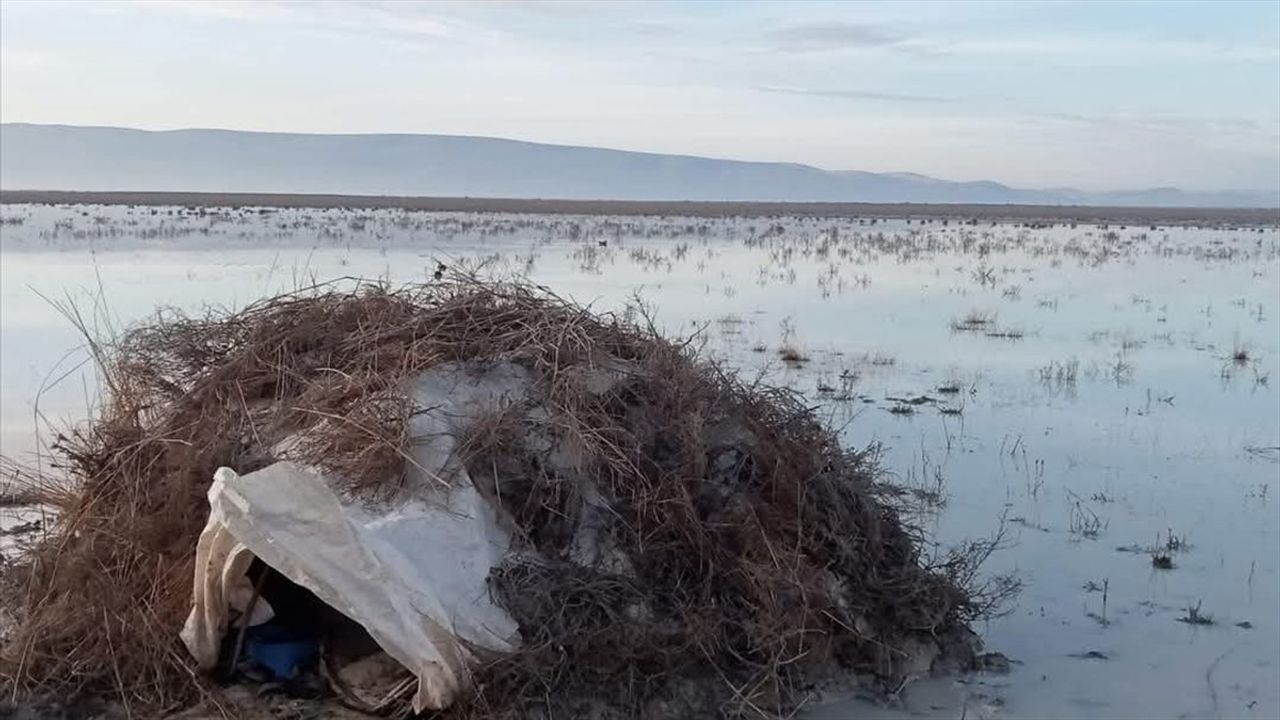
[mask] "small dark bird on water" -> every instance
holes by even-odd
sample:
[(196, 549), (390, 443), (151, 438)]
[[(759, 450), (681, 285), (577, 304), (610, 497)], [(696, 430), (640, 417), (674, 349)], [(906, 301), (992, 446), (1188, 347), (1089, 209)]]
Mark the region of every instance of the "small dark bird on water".
[(598, 246), (603, 247), (607, 247), (607, 243), (608, 244), (606, 240), (599, 240), (598, 242)]
[(443, 263), (438, 263), (438, 266), (433, 275), (436, 280), (440, 280), (442, 279), (447, 268)]

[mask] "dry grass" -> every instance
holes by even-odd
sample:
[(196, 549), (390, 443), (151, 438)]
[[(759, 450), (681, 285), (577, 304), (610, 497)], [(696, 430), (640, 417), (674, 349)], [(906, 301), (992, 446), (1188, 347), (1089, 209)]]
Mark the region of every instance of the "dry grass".
[[(57, 476), (10, 473), (10, 479), (62, 508), (58, 526), (7, 579), (17, 622), (0, 655), (2, 678), (13, 696), (115, 695), (136, 712), (155, 714), (191, 702), (205, 686), (176, 637), (189, 608), (195, 541), (207, 518), (206, 492), (217, 466), (252, 471), (278, 459), (282, 438), (300, 438), (286, 453), (342, 474), (349, 494), (383, 500), (400, 491), (409, 457), (407, 378), (443, 362), (515, 362), (531, 370), (542, 415), (537, 431), (581, 450), (575, 472), (552, 472), (530, 444), (526, 408), (513, 407), (468, 433), (461, 452), (471, 474), (516, 523), (522, 552), (491, 576), (492, 592), (519, 623), (525, 646), (515, 654), (485, 658), (475, 677), (477, 692), (445, 713), (459, 718), (570, 714), (572, 699), (591, 698), (640, 712), (670, 695), (677, 679), (697, 680), (717, 713), (775, 716), (790, 711), (816, 673), (843, 666), (896, 687), (907, 671), (909, 639), (966, 636), (965, 622), (990, 610), (1010, 586), (977, 587), (975, 569), (991, 548), (979, 543), (930, 566), (920, 556), (918, 539), (883, 497), (871, 456), (846, 451), (793, 392), (748, 385), (697, 358), (691, 344), (665, 341), (647, 324), (592, 313), (536, 288), (458, 278), (396, 290), (363, 283), (351, 291), (328, 285), (268, 300), (236, 313), (191, 319), (171, 314), (102, 348), (105, 399), (97, 419), (57, 443)], [(568, 558), (585, 481), (593, 483), (607, 508), (606, 537), (627, 557), (630, 573), (583, 567)], [(608, 391), (587, 387), (582, 368), (627, 367)]]

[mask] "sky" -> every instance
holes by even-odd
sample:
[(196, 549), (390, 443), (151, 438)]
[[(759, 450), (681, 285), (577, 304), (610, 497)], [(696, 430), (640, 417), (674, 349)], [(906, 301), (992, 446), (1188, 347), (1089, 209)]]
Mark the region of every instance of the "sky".
[(1195, 190), (1280, 189), (1280, 2), (1074, 3), (1042, 2), (747, 3), (393, 2), (4, 2), (0, 2), (0, 120), (165, 129), (198, 127), (292, 132), (460, 134), (749, 160), (798, 162), (833, 170), (919, 173), (952, 180), (993, 180), (1020, 187), (1106, 190), (1172, 186)]

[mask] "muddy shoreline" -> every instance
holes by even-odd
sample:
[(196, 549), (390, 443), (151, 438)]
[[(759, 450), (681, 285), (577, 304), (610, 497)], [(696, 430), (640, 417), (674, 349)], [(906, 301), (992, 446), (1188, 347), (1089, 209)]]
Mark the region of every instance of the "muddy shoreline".
[(4, 190), (0, 192), (0, 204), (73, 204), (220, 207), (340, 208), (370, 209), (395, 208), (413, 211), (588, 215), (722, 217), (899, 218), (994, 222), (1103, 223), (1146, 225), (1226, 226), (1280, 226), (1280, 208), (1113, 207), (1085, 206), (827, 202), (663, 201), (585, 200), (254, 193)]

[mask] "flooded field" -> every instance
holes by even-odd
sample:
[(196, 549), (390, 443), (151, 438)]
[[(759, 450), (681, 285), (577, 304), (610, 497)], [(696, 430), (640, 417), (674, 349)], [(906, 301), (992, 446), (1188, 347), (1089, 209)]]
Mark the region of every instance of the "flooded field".
[[(1012, 672), (912, 683), (878, 717), (1280, 717), (1280, 346), (1280, 232), (1275, 228), (1214, 228), (887, 219), (633, 217), (454, 213), (378, 210), (8, 205), (0, 216), (0, 452), (30, 462), (39, 462), (37, 426), (55, 429), (87, 416), (96, 392), (91, 361), (76, 324), (104, 338), (166, 306), (196, 313), (206, 306), (240, 307), (262, 296), (346, 276), (428, 283), (436, 272), (464, 266), (498, 276), (521, 275), (601, 311), (643, 302), (671, 335), (691, 336), (719, 361), (803, 394), (856, 446), (879, 444), (882, 463), (914, 506), (936, 552), (969, 538), (1005, 535), (986, 571), (1016, 573), (1024, 589), (1005, 614), (978, 627), (989, 647), (1011, 658)], [(844, 718), (867, 709), (863, 700), (829, 694), (806, 711), (811, 718)]]

